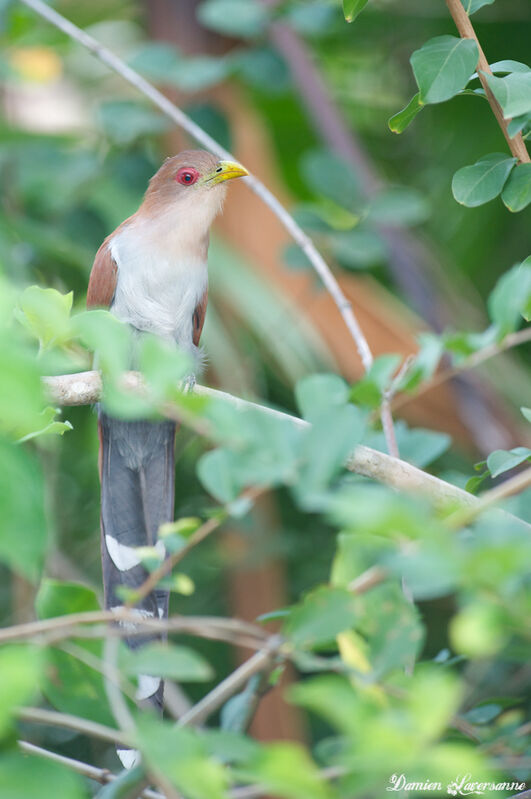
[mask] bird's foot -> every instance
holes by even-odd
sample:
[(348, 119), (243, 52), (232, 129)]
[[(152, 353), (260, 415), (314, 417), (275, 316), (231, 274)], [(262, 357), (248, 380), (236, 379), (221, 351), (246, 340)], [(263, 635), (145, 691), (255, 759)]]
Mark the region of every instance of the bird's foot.
[(192, 373), (184, 378), (180, 381), (179, 386), (180, 390), (184, 393), (193, 393), (196, 383), (196, 379), (195, 374)]

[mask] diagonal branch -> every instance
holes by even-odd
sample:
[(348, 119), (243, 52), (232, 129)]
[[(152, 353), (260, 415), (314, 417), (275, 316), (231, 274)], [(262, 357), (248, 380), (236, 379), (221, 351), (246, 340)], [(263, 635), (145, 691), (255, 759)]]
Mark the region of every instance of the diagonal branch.
[(461, 37), (474, 40), (477, 44), (479, 55), (477, 71), (479, 79), (485, 91), (489, 103), (512, 153), (521, 163), (530, 162), (530, 157), (521, 134), (511, 137), (508, 131), (508, 121), (504, 117), (501, 109), (489, 86), (484, 73), (492, 75), (490, 67), (469, 17), (463, 5), (461, 0), (446, 0), (447, 6)]

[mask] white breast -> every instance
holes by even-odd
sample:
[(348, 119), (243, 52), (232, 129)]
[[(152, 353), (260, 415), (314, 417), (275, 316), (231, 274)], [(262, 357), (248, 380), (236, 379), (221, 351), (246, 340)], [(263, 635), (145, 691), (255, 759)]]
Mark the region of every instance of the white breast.
[(111, 310), (119, 319), (141, 330), (149, 332), (176, 343), (187, 352), (195, 351), (192, 340), (194, 311), (207, 288), (207, 264), (198, 247), (187, 244), (190, 240), (189, 231), (180, 231), (174, 219), (171, 226), (162, 218), (158, 223), (133, 222), (122, 229), (110, 242), (111, 253), (118, 267), (118, 277), (114, 300)]

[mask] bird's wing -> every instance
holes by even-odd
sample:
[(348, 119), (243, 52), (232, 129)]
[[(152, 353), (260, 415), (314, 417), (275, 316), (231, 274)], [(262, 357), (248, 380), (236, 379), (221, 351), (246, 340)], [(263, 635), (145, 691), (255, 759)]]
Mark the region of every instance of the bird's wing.
[(194, 310), (193, 319), (193, 345), (198, 346), (205, 319), (206, 311), (208, 300), (208, 289), (206, 289), (201, 299)]
[(111, 304), (115, 293), (118, 273), (118, 268), (116, 262), (111, 253), (109, 245), (109, 239), (106, 239), (99, 249), (95, 257), (89, 280), (87, 295), (87, 308), (101, 307), (108, 308)]

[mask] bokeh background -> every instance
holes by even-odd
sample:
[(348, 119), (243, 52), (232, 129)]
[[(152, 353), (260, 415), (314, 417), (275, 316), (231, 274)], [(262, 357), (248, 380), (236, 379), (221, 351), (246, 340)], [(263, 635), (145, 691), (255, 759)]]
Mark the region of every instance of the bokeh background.
[[(507, 149), (487, 103), (469, 95), (425, 109), (401, 137), (391, 133), (386, 122), (416, 91), (408, 57), (430, 37), (455, 32), (443, 0), (373, 0), (353, 26), (346, 25), (338, 0), (250, 2), (231, 0), (237, 13), (226, 14), (227, 0), (60, 0), (52, 5), (112, 49), (165, 92), (274, 191), (318, 243), (351, 300), (374, 353), (415, 353), (418, 334), (433, 330), (482, 331), (487, 325), (485, 300), (501, 274), (528, 254), (530, 210), (513, 215), (498, 200), (476, 209), (464, 209), (453, 200), (450, 188), (452, 173), (486, 153)], [(74, 306), (82, 309), (93, 256), (104, 237), (137, 208), (148, 180), (164, 158), (192, 143), (117, 76), (22, 5), (0, 3), (0, 169), (2, 193), (0, 220), (0, 269), (17, 288), (33, 283), (74, 292)], [(210, 254), (210, 302), (203, 338), (207, 359), (206, 383), (295, 412), (292, 388), (297, 379), (313, 371), (337, 371), (353, 382), (361, 376), (361, 366), (337, 310), (274, 216), (243, 184), (231, 186), (224, 215), (215, 225)], [(288, 604), (307, 587), (327, 578), (334, 545), (325, 524), (298, 513), (287, 493), (262, 500), (247, 520), (191, 554), (185, 570), (196, 591), (173, 597), (174, 609), (187, 613), (223, 613), (249, 619)], [(487, 452), (528, 443), (519, 408), (530, 395), (529, 346), (488, 361), (481, 369), (405, 403), (398, 416), (421, 430), (417, 463), (463, 486)], [(90, 407), (65, 411), (74, 432), (37, 444), (46, 479), (49, 528), (54, 543), (47, 562), (47, 574), (100, 587), (96, 417)], [(483, 9), (473, 22), (490, 62), (507, 58), (526, 61), (531, 39), (531, 5), (523, 0), (504, 0)], [(211, 504), (195, 476), (195, 465), (205, 443), (184, 431), (179, 435), (176, 483), (178, 516), (196, 515)], [(305, 738), (312, 734), (307, 721), (275, 691), (263, 702), (253, 730), (261, 738)], [(33, 617), (33, 587), (1, 570), (0, 611), (3, 625)], [(451, 612), (452, 598), (422, 603), (429, 622), (426, 652), (433, 657), (446, 643), (445, 617)], [(518, 692), (518, 674), (500, 671), (484, 678)], [(219, 676), (234, 666), (234, 652), (215, 649)], [(63, 751), (80, 756), (74, 736), (61, 732)], [(197, 644), (210, 656), (208, 643)]]

